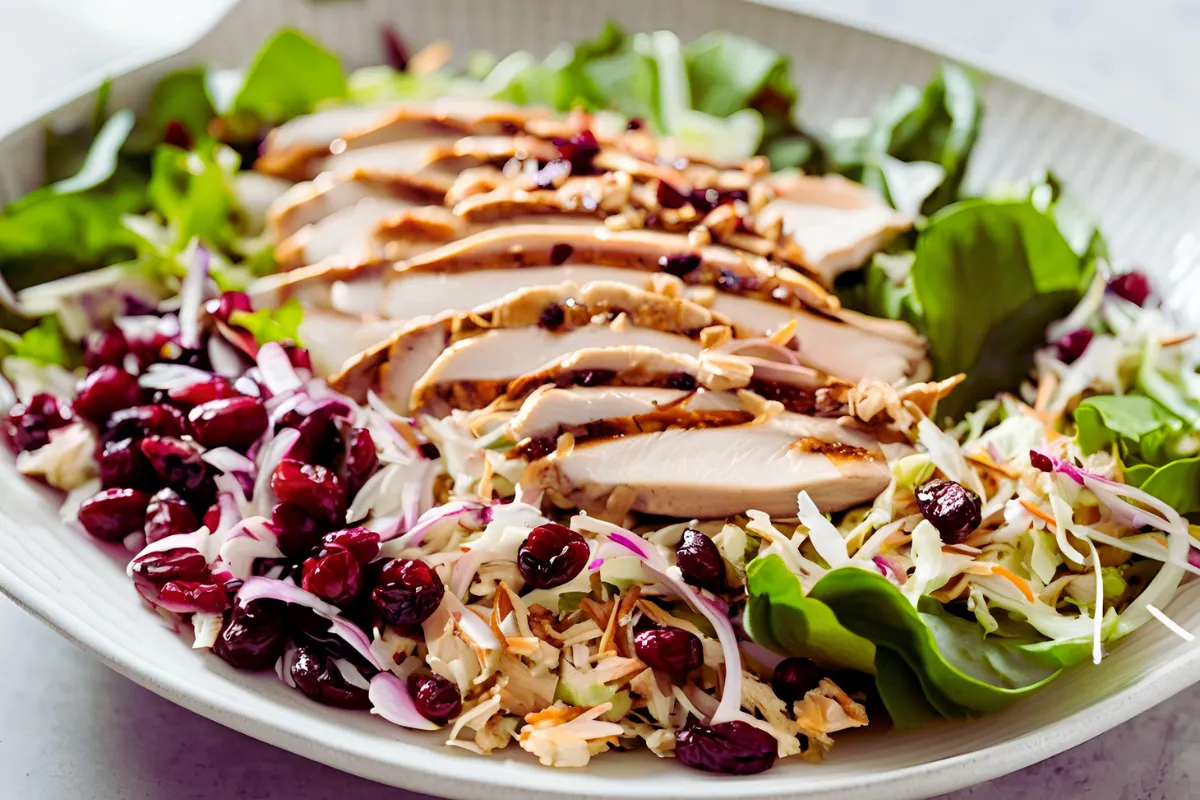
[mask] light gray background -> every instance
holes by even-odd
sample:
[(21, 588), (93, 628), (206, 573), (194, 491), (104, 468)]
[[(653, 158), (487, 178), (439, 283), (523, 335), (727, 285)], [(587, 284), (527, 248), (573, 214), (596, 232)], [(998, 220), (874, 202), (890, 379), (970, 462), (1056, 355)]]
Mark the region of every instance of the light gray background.
[[(342, 774), (225, 729), (173, 705), (103, 667), (0, 598), (0, 800), (403, 800), (417, 796)], [(1116, 120), (1193, 159), (1200, 160), (1200, 1), (1150, 0), (792, 0), (789, 4), (939, 49), (1011, 76)], [(230, 0), (0, 0), (0, 132), (85, 74), (195, 29)], [(1195, 688), (1109, 733), (1056, 758), (1011, 776), (950, 796), (945, 800), (1176, 800), (1200, 796), (1200, 688)]]

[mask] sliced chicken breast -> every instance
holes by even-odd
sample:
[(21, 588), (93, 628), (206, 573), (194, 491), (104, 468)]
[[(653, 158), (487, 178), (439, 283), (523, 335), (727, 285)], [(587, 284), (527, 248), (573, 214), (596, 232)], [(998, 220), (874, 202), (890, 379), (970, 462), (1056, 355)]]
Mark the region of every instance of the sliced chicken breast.
[(663, 426), (693, 427), (740, 424), (750, 421), (755, 415), (748, 411), (735, 393), (700, 390), (688, 391), (662, 388), (609, 386), (561, 388), (547, 384), (531, 394), (505, 427), (508, 438), (515, 442), (533, 438), (556, 437), (565, 432), (574, 434), (578, 442), (586, 438), (644, 432), (652, 417)]
[(276, 260), (284, 271), (335, 257), (353, 260), (366, 260), (373, 257), (372, 234), (385, 220), (412, 207), (412, 203), (406, 200), (385, 196), (364, 198), (296, 231), (276, 247)]
[[(700, 329), (725, 322), (700, 305), (618, 283), (594, 282), (579, 286), (571, 283), (526, 288), (464, 313), (446, 312), (436, 317), (420, 318), (404, 327), (390, 340), (364, 353), (331, 381), (355, 397), (365, 396), (366, 389), (378, 386), (383, 397), (405, 411), (416, 401), (409, 401), (415, 387), (431, 372), (443, 349), (449, 354), (431, 383), (469, 379), (456, 370), (475, 370), (474, 353), (488, 351), (499, 362), (477, 377), (482, 381), (495, 381), (495, 369), (515, 378), (577, 349), (622, 344), (645, 344), (677, 352), (698, 353), (701, 347), (693, 338)], [(472, 338), (498, 340), (500, 344), (468, 345)]]
[[(695, 356), (702, 350), (699, 343), (685, 336), (646, 328), (615, 329), (607, 325), (594, 325), (559, 334), (535, 328), (497, 330), (459, 342), (447, 348), (411, 386), (409, 409), (443, 416), (454, 408), (470, 410), (482, 407), (503, 394), (511, 380), (535, 371), (583, 349), (624, 346), (634, 346)], [(395, 408), (401, 409), (411, 370), (406, 369), (391, 371), (388, 364), (383, 371), (383, 399)]]
[(332, 375), (340, 371), (348, 361), (374, 346), (391, 338), (405, 323), (386, 319), (370, 318), (317, 308), (305, 309), (298, 331), (309, 352), (314, 372), (318, 376)]
[(646, 230), (613, 231), (601, 224), (557, 224), (552, 226), (508, 225), (485, 231), (428, 253), (403, 265), (404, 269), (428, 272), (465, 271), (487, 268), (540, 266), (551, 264), (580, 263), (636, 268), (652, 272), (664, 271), (681, 277), (688, 283), (714, 286), (736, 293), (773, 293), (821, 311), (834, 311), (841, 307), (837, 298), (814, 281), (788, 267), (777, 265), (759, 256), (717, 245), (694, 247), (685, 235)]
[(312, 178), (320, 171), (313, 163), (331, 152), (331, 146), (340, 141), (341, 148), (354, 149), (439, 135), (475, 133), (486, 135), (511, 133), (522, 128), (528, 120), (549, 117), (548, 110), (519, 108), (502, 102), (478, 98), (441, 98), (429, 101), (413, 101), (385, 106), (352, 106), (329, 109), (293, 119), (272, 130), (264, 142), (256, 167), (260, 171), (297, 180)]
[(797, 493), (806, 490), (822, 512), (836, 511), (869, 502), (888, 486), (890, 477), (885, 457), (872, 437), (847, 429), (835, 420), (785, 414), (762, 423), (728, 427), (681, 429), (579, 443), (566, 453), (556, 453), (532, 463), (522, 479), (522, 488), (531, 493), (550, 489), (592, 514), (612, 509), (610, 501), (637, 512), (683, 518), (723, 518), (756, 509), (775, 517), (795, 516)]

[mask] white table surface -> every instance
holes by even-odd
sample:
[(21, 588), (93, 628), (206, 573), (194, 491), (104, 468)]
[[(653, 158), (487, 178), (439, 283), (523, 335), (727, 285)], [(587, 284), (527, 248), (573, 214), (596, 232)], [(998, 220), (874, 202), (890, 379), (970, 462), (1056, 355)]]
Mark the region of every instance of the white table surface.
[[(418, 797), (352, 777), (242, 736), (173, 705), (101, 666), (9, 603), (0, 602), (0, 800), (393, 800)], [(923, 43), (988, 66), (1008, 64), (1014, 76), (1115, 119), (1196, 160), (1200, 160), (1200, 3), (1193, 0), (996, 0), (793, 0), (794, 5)], [(226, 0), (0, 0), (0, 131), (81, 76), (199, 24)], [(1200, 690), (1198, 686), (1099, 738), (1023, 772), (949, 796), (946, 800), (1175, 800), (1200, 796)]]

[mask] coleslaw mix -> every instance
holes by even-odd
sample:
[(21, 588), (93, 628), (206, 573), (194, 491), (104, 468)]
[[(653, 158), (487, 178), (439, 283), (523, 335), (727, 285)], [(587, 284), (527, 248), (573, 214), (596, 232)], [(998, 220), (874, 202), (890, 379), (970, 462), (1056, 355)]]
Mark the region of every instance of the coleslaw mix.
[[(581, 767), (604, 751), (640, 747), (714, 773), (751, 774), (791, 756), (820, 761), (843, 730), (890, 725), (899, 730), (996, 712), (1105, 652), (1152, 618), (1191, 640), (1164, 612), (1181, 583), (1200, 570), (1191, 521), (1200, 513), (1200, 373), (1192, 336), (1162, 309), (1144, 274), (1114, 269), (1102, 235), (1049, 174), (974, 197), (962, 185), (982, 113), (975, 76), (948, 64), (923, 88), (904, 86), (870, 115), (817, 133), (803, 124), (787, 58), (751, 41), (718, 32), (686, 45), (669, 32), (628, 34), (610, 25), (596, 40), (557, 47), (550, 56), (473, 54), (458, 72), (440, 44), (410, 56), (395, 31), (385, 31), (390, 64), (351, 71), (300, 31), (280, 31), (243, 71), (185, 70), (163, 78), (142, 114), (108, 110), (103, 90), (89, 130), (49, 136), (48, 184), (0, 212), (8, 436), (20, 471), (65, 493), (62, 518), (88, 535), (125, 544), (134, 587), (168, 623), (237, 668), (266, 670), (320, 703), (369, 712), (479, 754), (517, 745), (550, 766)], [(522, 327), (554, 342), (577, 328), (612, 337), (646, 329), (680, 348), (669, 369), (578, 367), (518, 396), (516, 376), (447, 374), (436, 401), (411, 406), (385, 391), (417, 351), (366, 350), (355, 382), (321, 367), (321, 350), (343, 334), (322, 327), (355, 275), (380, 294), (379, 264), (416, 275), (423, 254), (394, 247), (471, 242), (510, 219), (447, 220), (440, 200), (405, 201), (390, 245), (276, 275), (287, 253), (317, 252), (316, 217), (280, 238), (278, 207), (361, 190), (341, 213), (398, 200), (397, 177), (335, 176), (309, 153), (278, 167), (288, 131), (319, 138), (318, 157), (356, 152), (349, 122), (379, 116), (453, 102), (456, 109), (487, 108), (489, 128), (446, 111), (415, 140), (449, 147), (469, 165), (406, 173), (405, 192), (497, 197), (529, 214), (530, 196), (560, 214), (573, 181), (602, 181), (599, 226), (634, 251), (670, 233), (704, 256), (662, 256), (656, 285), (570, 287), (521, 323), (518, 304), (469, 304), (418, 329), (401, 320), (358, 349), (437, 324), (435, 356)], [(873, 344), (860, 353), (867, 375), (845, 381), (814, 365), (815, 350), (849, 364), (837, 345), (796, 333), (809, 318), (910, 336), (921, 355), (892, 379), (871, 375)], [(796, 320), (761, 332), (711, 298), (783, 303), (775, 286), (821, 300), (790, 301)], [(812, 255), (851, 209), (887, 220), (837, 263)], [(743, 448), (726, 464), (672, 461), (678, 448), (733, 427)], [(263, 287), (300, 274), (326, 287), (335, 305), (298, 290), (278, 303), (258, 303)], [(701, 314), (703, 331), (636, 314), (653, 300), (674, 315)], [(773, 199), (801, 203), (805, 222), (764, 222)], [(729, 497), (783, 498), (782, 513), (722, 505)], [(729, 250), (768, 290), (731, 267), (697, 278)], [(843, 200), (796, 200), (799, 186), (837, 187)], [(753, 464), (779, 440), (787, 457)], [(589, 263), (551, 249), (552, 265)], [(673, 473), (714, 484), (678, 488)], [(350, 314), (348, 332), (380, 319)], [(491, 135), (500, 155), (478, 155)]]

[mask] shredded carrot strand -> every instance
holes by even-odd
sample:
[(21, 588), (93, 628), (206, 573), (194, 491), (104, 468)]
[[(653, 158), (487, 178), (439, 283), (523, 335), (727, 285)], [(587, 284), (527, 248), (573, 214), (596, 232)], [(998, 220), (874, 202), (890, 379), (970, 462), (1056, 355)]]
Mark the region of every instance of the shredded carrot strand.
[(1026, 581), (1004, 567), (997, 565), (992, 565), (992, 573), (1004, 578), (1017, 587), (1030, 603), (1035, 603), (1035, 598), (1030, 586)]
[(1053, 526), (1056, 524), (1054, 517), (1050, 515), (1025, 499), (1021, 499), (1019, 504), (1033, 515)]

